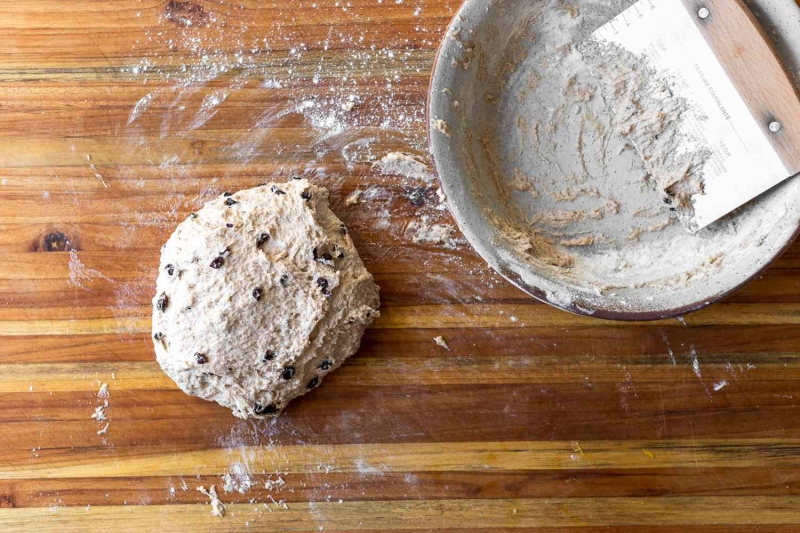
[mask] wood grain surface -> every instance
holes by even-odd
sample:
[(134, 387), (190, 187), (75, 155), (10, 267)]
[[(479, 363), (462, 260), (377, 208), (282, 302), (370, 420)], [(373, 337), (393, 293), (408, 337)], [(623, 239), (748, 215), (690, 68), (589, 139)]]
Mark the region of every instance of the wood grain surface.
[[(430, 223), (454, 225), (437, 200), (435, 183), (380, 173), (372, 163), (392, 150), (426, 154), (424, 102), (433, 55), (458, 0), (175, 1), (95, 0), (15, 2), (0, 0), (0, 451), (0, 532), (216, 531), (504, 531), (597, 533), (800, 532), (800, 246), (794, 245), (767, 273), (731, 298), (682, 320), (633, 324), (611, 323), (566, 314), (531, 300), (488, 269), (456, 232), (456, 247), (412, 242), (407, 227), (425, 215)], [(347, 224), (364, 260), (381, 287), (382, 316), (366, 334), (360, 352), (312, 393), (294, 402), (277, 421), (241, 421), (219, 406), (182, 394), (155, 364), (148, 317), (161, 245), (178, 223), (210, 197), (299, 173), (330, 188), (333, 208)], [(215, 485), (227, 507), (225, 518), (215, 517), (197, 486)], [(92, 420), (102, 382), (109, 391), (106, 423)], [(358, 188), (363, 202), (349, 207), (344, 200)], [(432, 342), (441, 334), (449, 351)]]

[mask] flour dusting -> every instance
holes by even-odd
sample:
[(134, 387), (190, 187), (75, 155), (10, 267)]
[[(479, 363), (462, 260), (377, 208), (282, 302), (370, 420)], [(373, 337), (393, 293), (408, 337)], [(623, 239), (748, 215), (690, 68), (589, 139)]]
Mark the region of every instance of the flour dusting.
[(226, 492), (237, 492), (244, 494), (248, 492), (254, 484), (250, 474), (249, 464), (240, 462), (238, 463), (234, 463), (230, 466), (230, 470), (223, 477), (223, 490)]
[(229, 92), (226, 90), (217, 90), (205, 96), (195, 117), (190, 125), (190, 129), (197, 129), (201, 127), (219, 111), (219, 106), (228, 98)]
[(69, 263), (69, 284), (77, 288), (88, 290), (85, 283), (94, 279), (101, 279), (112, 282), (114, 281), (97, 270), (88, 267), (79, 259), (78, 254), (74, 249), (70, 249), (69, 254), (70, 258)]

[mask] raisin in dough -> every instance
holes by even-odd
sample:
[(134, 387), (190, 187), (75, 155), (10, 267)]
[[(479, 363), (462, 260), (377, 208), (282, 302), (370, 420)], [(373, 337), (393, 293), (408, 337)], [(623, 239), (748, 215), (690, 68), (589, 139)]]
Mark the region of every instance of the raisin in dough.
[(280, 184), (269, 184), (216, 198), (179, 225), (162, 249), (153, 313), (153, 336), (158, 363), (183, 391), (231, 408), (234, 415), (243, 418), (268, 416), (278, 413), (290, 400), (318, 386), (323, 378), (357, 350), (364, 330), (378, 315), (379, 299), (377, 285), (361, 261), (345, 226), (328, 208), (328, 191), (302, 179)]

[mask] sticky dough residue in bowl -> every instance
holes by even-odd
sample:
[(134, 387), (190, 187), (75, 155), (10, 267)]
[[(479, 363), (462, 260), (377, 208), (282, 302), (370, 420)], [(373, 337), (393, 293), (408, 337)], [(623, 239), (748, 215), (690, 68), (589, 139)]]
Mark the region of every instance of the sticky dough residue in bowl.
[[(657, 312), (702, 304), (742, 283), (776, 255), (795, 230), (798, 216), (798, 186), (792, 181), (697, 234), (690, 236), (658, 196), (651, 171), (615, 127), (620, 110), (611, 106), (598, 86), (596, 66), (577, 50), (593, 31), (630, 4), (620, 1), (571, 3), (557, 1), (531, 2), (508, 0), (497, 2), (468, 2), (451, 26), (437, 65), (431, 96), (432, 137), (437, 167), (460, 225), (483, 257), (521, 286), (540, 289), (553, 304), (574, 309), (575, 304), (608, 311)], [(645, 78), (634, 98), (645, 104), (653, 85)]]

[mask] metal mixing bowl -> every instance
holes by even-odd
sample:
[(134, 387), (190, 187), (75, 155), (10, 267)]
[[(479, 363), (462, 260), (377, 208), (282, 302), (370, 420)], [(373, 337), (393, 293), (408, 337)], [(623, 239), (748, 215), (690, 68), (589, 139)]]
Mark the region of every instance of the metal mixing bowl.
[[(659, 263), (664, 274), (653, 274), (654, 268), (637, 270), (637, 265), (625, 277), (607, 265), (606, 256), (587, 254), (581, 257), (581, 268), (564, 268), (549, 264), (519, 249), (505, 229), (529, 225), (508, 215), (509, 206), (518, 201), (505, 190), (513, 178), (503, 164), (509, 153), (524, 153), (525, 138), (510, 126), (540, 101), (510, 101), (510, 94), (532, 64), (542, 40), (529, 37), (532, 21), (541, 20), (542, 3), (525, 0), (467, 0), (458, 11), (439, 49), (433, 70), (428, 99), (430, 150), (451, 211), (460, 228), (476, 251), (495, 269), (515, 285), (537, 299), (573, 313), (617, 320), (651, 320), (682, 315), (702, 308), (729, 295), (765, 270), (789, 245), (799, 232), (800, 208), (800, 179), (792, 178), (748, 204), (746, 208), (702, 235), (705, 243), (720, 244), (724, 258), (702, 275), (671, 287), (661, 279), (676, 279), (692, 260), (691, 253), (700, 241), (674, 236), (673, 250), (661, 250), (648, 260)], [(800, 9), (792, 0), (759, 0), (749, 4), (773, 38), (786, 67), (794, 74), (800, 72)], [(579, 10), (617, 9), (606, 3), (586, 1), (575, 3)], [(523, 170), (533, 175), (540, 169), (522, 157)], [(669, 262), (682, 253), (684, 257), (673, 266)], [(506, 73), (508, 63), (514, 66), (512, 75)], [(610, 289), (595, 289), (605, 283)]]

